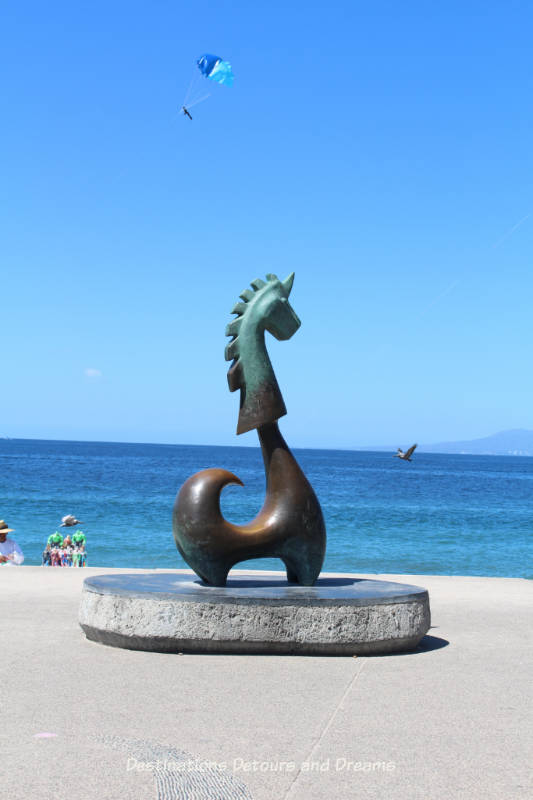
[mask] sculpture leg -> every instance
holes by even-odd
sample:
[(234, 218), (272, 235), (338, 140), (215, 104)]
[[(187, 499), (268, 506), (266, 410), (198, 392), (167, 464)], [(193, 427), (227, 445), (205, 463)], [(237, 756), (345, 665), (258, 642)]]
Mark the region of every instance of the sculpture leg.
[(226, 566), (218, 564), (214, 562), (209, 563), (204, 560), (200, 569), (191, 562), (189, 562), (194, 570), (204, 583), (209, 585), (222, 587), (226, 585), (227, 577), (229, 570)]
[(287, 580), (290, 583), (298, 583), (298, 577), (291, 567), (286, 564), (285, 563), (286, 568)]
[(282, 559), (286, 567), (287, 581), (290, 583), (296, 583), (302, 586), (313, 586), (319, 576), (322, 564), (322, 557), (307, 560), (305, 559), (297, 563), (291, 559), (286, 557)]

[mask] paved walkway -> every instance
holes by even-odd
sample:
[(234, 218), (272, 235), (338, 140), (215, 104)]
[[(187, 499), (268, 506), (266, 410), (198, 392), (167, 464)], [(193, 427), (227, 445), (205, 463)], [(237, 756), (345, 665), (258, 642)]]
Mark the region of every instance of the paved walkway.
[(408, 800), (506, 800), (533, 797), (530, 775), (532, 748), (531, 694), (533, 582), (517, 579), (459, 578), (427, 576), (378, 576), (425, 586), (430, 592), (433, 626), (417, 653), (376, 657), (219, 656), (154, 654), (109, 648), (87, 641), (76, 621), (82, 580), (88, 575), (115, 572), (108, 569), (63, 569), (24, 567), (0, 569), (0, 746), (0, 797), (14, 800), (308, 800), (336, 798)]

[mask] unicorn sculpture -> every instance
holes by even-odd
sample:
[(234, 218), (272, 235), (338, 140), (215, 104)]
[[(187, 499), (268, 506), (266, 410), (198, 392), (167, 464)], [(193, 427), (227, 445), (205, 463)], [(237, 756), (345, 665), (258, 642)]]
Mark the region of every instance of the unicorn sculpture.
[(224, 587), (230, 569), (237, 563), (251, 558), (272, 557), (281, 559), (285, 565), (288, 581), (306, 586), (312, 586), (318, 577), (324, 560), (326, 539), (324, 520), (318, 499), (279, 431), (277, 420), (287, 412), (265, 345), (265, 329), (280, 341), (290, 339), (300, 326), (300, 321), (288, 301), (294, 279), (294, 272), (283, 282), (273, 274), (267, 274), (267, 280), (256, 279), (250, 283), (254, 290), (245, 289), (231, 311), (237, 316), (226, 327), (226, 335), (232, 337), (226, 348), (225, 357), (232, 362), (228, 372), (229, 391), (240, 389), (240, 406), (237, 435), (257, 428), (262, 451), (266, 477), (266, 497), (260, 513), (248, 524), (236, 525), (225, 520), (220, 511), (220, 493), (229, 484), (244, 485), (237, 476), (224, 469), (212, 468), (195, 474), (184, 483), (176, 499), (173, 515), (173, 529), (176, 545), (182, 556), (205, 583)]

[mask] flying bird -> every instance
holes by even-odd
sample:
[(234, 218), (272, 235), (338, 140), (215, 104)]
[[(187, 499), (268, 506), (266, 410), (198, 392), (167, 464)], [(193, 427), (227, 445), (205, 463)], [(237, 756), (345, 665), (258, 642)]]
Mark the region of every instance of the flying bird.
[(417, 446), (417, 444), (413, 444), (404, 454), (400, 447), (394, 457), (397, 457), (403, 460), (411, 461), (411, 457), (413, 453)]
[(67, 515), (62, 518), (62, 521), (60, 527), (71, 527), (80, 524), (84, 524), (73, 515)]

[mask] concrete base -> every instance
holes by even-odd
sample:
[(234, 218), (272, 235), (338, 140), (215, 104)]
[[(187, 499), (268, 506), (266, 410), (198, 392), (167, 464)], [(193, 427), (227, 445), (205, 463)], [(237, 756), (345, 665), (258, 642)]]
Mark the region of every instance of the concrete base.
[(288, 584), (283, 573), (268, 575), (250, 572), (229, 579), (227, 587), (206, 586), (194, 574), (173, 573), (115, 574), (87, 578), (84, 583), (78, 620), (88, 639), (116, 647), (163, 652), (191, 652), (346, 655), (387, 653), (414, 649), (430, 627), (429, 595), (425, 589), (412, 585), (342, 576), (320, 578), (312, 588)]

